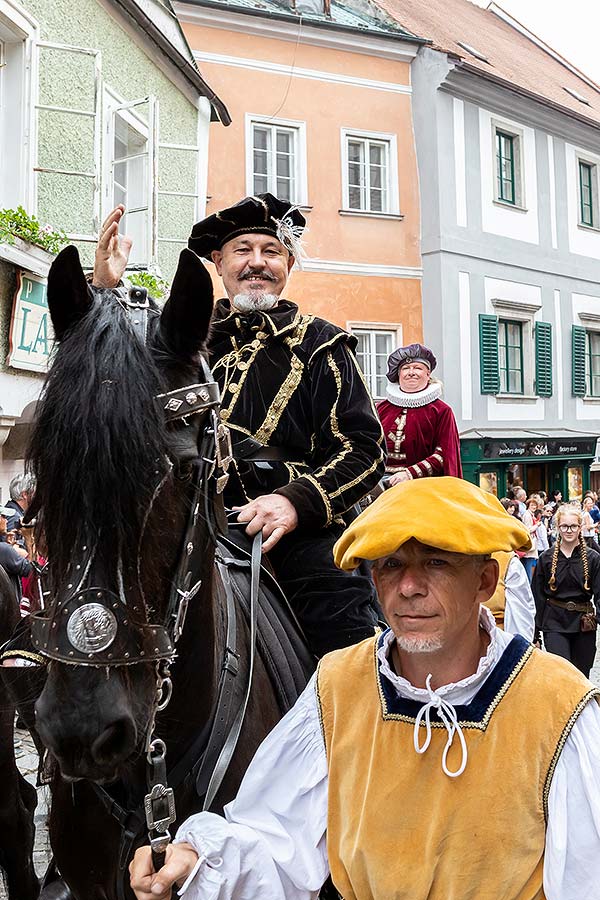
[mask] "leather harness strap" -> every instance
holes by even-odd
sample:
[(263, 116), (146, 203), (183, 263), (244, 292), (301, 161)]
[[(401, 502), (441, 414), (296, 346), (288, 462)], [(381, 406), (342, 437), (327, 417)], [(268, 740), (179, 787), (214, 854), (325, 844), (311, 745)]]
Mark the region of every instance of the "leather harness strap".
[(235, 719), (224, 743), (212, 773), (203, 805), (203, 810), (209, 810), (223, 781), (236, 748), (243, 725), (252, 687), (256, 645), (256, 629), (258, 613), (258, 597), (262, 547), (262, 534), (260, 530), (255, 536), (252, 545), (251, 574), (250, 611), (250, 639), (248, 673), (247, 686), (243, 702), (238, 711)]
[[(198, 797), (204, 798), (203, 809), (210, 809), (225, 776), (240, 736), (251, 691), (256, 645), (256, 624), (258, 615), (262, 538), (260, 531), (253, 540), (252, 557), (249, 561), (226, 557), (217, 560), (225, 591), (227, 623), (226, 628), (226, 642), (216, 701), (209, 721), (193, 744), (167, 775), (166, 783), (175, 790), (190, 780), (195, 780)], [(119, 823), (121, 830), (117, 884), (117, 900), (128, 900), (125, 888), (128, 865), (135, 847), (146, 826), (143, 804), (133, 810), (124, 809), (102, 785), (92, 784), (93, 790), (109, 814)], [(248, 674), (244, 690), (238, 678), (239, 668), (237, 613), (234, 594), (227, 570), (230, 565), (251, 568), (250, 615), (250, 640)]]

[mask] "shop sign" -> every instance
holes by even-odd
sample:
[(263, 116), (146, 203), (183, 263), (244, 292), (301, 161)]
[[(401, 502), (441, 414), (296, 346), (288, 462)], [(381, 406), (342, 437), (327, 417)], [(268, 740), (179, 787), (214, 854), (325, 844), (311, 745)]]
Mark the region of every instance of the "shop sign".
[(580, 440), (569, 440), (543, 439), (535, 441), (491, 441), (483, 444), (483, 459), (510, 459), (543, 457), (595, 456), (596, 438), (592, 438)]
[(48, 309), (46, 280), (27, 272), (17, 272), (18, 286), (14, 299), (9, 337), (9, 352), (7, 364), (13, 368), (46, 373), (53, 344), (53, 333)]

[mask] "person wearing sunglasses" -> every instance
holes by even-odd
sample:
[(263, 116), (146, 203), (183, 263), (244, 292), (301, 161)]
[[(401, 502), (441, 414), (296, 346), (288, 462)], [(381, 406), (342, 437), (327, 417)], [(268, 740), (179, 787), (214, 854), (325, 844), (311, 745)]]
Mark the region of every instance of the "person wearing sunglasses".
[(596, 610), (600, 597), (600, 554), (589, 548), (582, 534), (583, 515), (582, 511), (571, 505), (566, 504), (559, 507), (556, 513), (556, 527), (558, 537), (553, 547), (541, 553), (533, 578), (532, 587), (536, 605), (536, 627), (543, 633), (545, 649), (571, 661), (587, 678), (593, 664), (596, 651), (596, 633), (597, 627)]

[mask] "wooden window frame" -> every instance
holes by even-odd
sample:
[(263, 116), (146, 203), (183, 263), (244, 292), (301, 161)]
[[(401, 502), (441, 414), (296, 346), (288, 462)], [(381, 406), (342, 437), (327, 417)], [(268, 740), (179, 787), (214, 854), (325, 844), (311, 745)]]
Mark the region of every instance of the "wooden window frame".
[[(342, 206), (341, 213), (349, 213), (355, 215), (376, 216), (400, 216), (398, 175), (398, 159), (397, 138), (396, 134), (365, 131), (359, 129), (341, 128), (342, 200)], [(370, 188), (368, 180), (370, 176), (370, 166), (366, 161), (368, 157), (368, 151), (371, 144), (385, 146), (385, 184), (384, 193), (385, 201), (382, 210), (373, 209), (371, 205)], [(364, 201), (361, 197), (361, 207), (350, 206), (349, 147), (350, 142), (361, 142), (365, 148), (365, 157), (364, 169), (367, 176), (365, 187)]]
[[(351, 333), (355, 336), (359, 334), (368, 334), (371, 346), (369, 352), (369, 359), (374, 360), (376, 355), (374, 347), (376, 335), (384, 334), (391, 337), (391, 348), (387, 355), (392, 352), (398, 346), (402, 346), (402, 327), (393, 324), (379, 323), (348, 322), (347, 325)], [(376, 400), (384, 399), (385, 393), (382, 397), (377, 391), (377, 372), (366, 372), (358, 360), (359, 353), (355, 350), (358, 364), (364, 377), (372, 397)]]
[[(256, 127), (269, 130), (272, 136), (276, 136), (278, 130), (293, 134), (293, 182), (294, 186), (293, 195), (289, 200), (292, 204), (304, 207), (308, 206), (307, 181), (306, 122), (297, 120), (273, 119), (255, 114), (248, 114), (246, 116), (246, 193), (251, 196), (260, 192), (255, 189), (255, 175), (254, 166), (254, 136)], [(268, 159), (267, 176), (267, 191), (277, 196), (277, 181), (276, 164), (273, 165), (276, 155), (271, 148)]]
[[(594, 388), (594, 380), (600, 380), (600, 362), (598, 363), (596, 372), (594, 371), (593, 360), (600, 360), (600, 331), (590, 329), (586, 329), (585, 359), (586, 383), (586, 392), (585, 396), (596, 399), (600, 398), (600, 388), (595, 393)], [(598, 342), (597, 352), (593, 352), (592, 343), (594, 339)]]
[[(515, 153), (516, 149), (516, 140), (515, 136), (496, 128), (496, 179), (497, 199), (502, 202), (512, 205), (516, 205)], [(505, 185), (506, 179), (503, 174), (503, 163), (508, 160), (510, 163), (510, 181), (511, 197), (505, 195)], [(510, 156), (505, 156), (503, 152), (503, 142), (509, 142), (510, 150)]]
[[(503, 318), (499, 318), (498, 323), (498, 341), (500, 384), (500, 393), (506, 395), (523, 396), (525, 392), (524, 389), (524, 364), (523, 341), (523, 322), (518, 320)], [(518, 326), (519, 341), (518, 345), (508, 344), (508, 326)], [(519, 368), (514, 368), (509, 366), (509, 349), (516, 349), (518, 346), (519, 352)], [(520, 390), (510, 390), (510, 374), (515, 372), (519, 373)], [(502, 363), (502, 350), (504, 350), (504, 366)]]

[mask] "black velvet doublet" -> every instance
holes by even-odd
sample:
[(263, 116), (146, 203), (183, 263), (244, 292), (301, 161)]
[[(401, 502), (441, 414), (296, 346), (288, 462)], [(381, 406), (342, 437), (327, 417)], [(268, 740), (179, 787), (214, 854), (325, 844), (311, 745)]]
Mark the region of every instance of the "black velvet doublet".
[[(276, 492), (285, 495), (297, 510), (300, 530), (327, 527), (371, 489), (383, 474), (383, 433), (354, 355), (355, 339), (340, 328), (315, 316), (301, 314), (296, 305), (283, 299), (272, 311), (246, 314), (231, 311), (228, 300), (220, 300), (216, 306), (209, 342), (210, 364), (222, 391), (221, 417), (231, 428), (239, 479), (231, 478), (226, 495), (227, 505), (238, 505), (259, 495)], [(244, 461), (243, 442), (249, 436), (261, 445), (282, 448), (286, 461)]]

